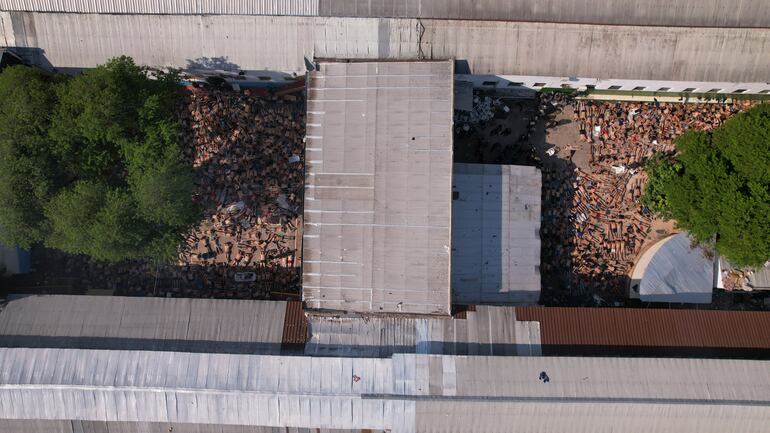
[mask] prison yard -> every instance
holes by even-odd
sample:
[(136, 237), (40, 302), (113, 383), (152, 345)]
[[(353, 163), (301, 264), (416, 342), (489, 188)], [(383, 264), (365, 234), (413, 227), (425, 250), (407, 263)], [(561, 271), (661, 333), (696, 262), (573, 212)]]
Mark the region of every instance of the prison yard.
[[(288, 92), (270, 88), (234, 89), (218, 82), (179, 86), (173, 118), (180, 159), (191, 175), (190, 199), (196, 214), (181, 230), (173, 257), (105, 257), (59, 248), (55, 242), (36, 243), (32, 248), (32, 273), (3, 280), (6, 289), (19, 293), (109, 293), (114, 295), (289, 300), (302, 297), (303, 206), (306, 171), (306, 90), (298, 85)], [(739, 100), (690, 103), (660, 102), (655, 98), (637, 102), (601, 100), (573, 92), (497, 91), (466, 88), (465, 96), (455, 101), (453, 142), (455, 164), (511, 164), (535, 167), (542, 171), (542, 208), (539, 237), (542, 244), (538, 271), (543, 282), (539, 303), (552, 306), (638, 305), (639, 300), (629, 300), (632, 273), (642, 254), (663, 239), (682, 230), (670, 216), (659, 213), (642, 201), (649, 178), (646, 167), (650, 159), (677, 154), (676, 139), (687, 131), (713, 132), (733, 116), (758, 105), (761, 101)], [(762, 296), (736, 297), (720, 292), (711, 306), (717, 308), (764, 308)], [(724, 276), (728, 289), (741, 289), (733, 280), (748, 277), (739, 267)]]

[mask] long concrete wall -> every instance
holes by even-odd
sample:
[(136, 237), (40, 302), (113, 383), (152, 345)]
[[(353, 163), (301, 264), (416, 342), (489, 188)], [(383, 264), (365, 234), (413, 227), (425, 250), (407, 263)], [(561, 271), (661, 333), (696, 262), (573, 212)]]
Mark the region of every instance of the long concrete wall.
[(475, 0), (471, 1), (443, 0), (195, 0), (0, 0), (0, 10), (13, 11), (128, 14), (229, 14), (352, 17), (379, 18), (383, 17), (400, 18), (486, 20), (628, 25), (715, 27), (770, 27), (770, 9), (766, 0), (500, 0)]
[(0, 13), (5, 44), (39, 49), (40, 54), (55, 67), (92, 67), (114, 56), (126, 54), (147, 65), (186, 67), (200, 58), (227, 63), (246, 70), (268, 69), (289, 72), (304, 72), (307, 60), (315, 57), (369, 59), (455, 58), (467, 61), (474, 74), (583, 77), (605, 79), (722, 82), (770, 82), (770, 29), (681, 28), (475, 21), (392, 19), (201, 15), (118, 15), (11, 12)]

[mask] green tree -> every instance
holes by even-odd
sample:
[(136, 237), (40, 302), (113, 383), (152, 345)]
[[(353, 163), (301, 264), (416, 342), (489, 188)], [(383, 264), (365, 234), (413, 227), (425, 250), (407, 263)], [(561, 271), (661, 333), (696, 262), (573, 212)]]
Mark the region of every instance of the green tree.
[(0, 241), (27, 247), (37, 242), (72, 253), (85, 254), (101, 260), (117, 261), (122, 259), (146, 257), (167, 261), (175, 256), (183, 234), (200, 214), (192, 199), (193, 180), (191, 168), (182, 158), (178, 140), (176, 111), (179, 101), (178, 77), (174, 73), (151, 76), (145, 68), (137, 65), (129, 57), (120, 57), (74, 78), (47, 75), (30, 68), (7, 68), (0, 77)]
[(81, 181), (75, 184), (73, 188), (62, 190), (46, 205), (45, 213), (51, 225), (51, 231), (45, 242), (47, 246), (59, 249), (63, 251), (75, 254), (89, 254), (94, 243), (99, 240), (92, 238), (92, 231), (97, 213), (102, 209), (109, 189), (105, 184)]
[(700, 132), (689, 132), (679, 137), (676, 142), (678, 152), (674, 161), (653, 161), (650, 166), (650, 179), (643, 198), (643, 203), (654, 203), (653, 209), (673, 217), (679, 226), (687, 230), (700, 242), (713, 243), (716, 250), (734, 264), (740, 266), (760, 266), (770, 258), (770, 104), (763, 104), (730, 118), (723, 126), (712, 133)]
[(139, 213), (145, 220), (160, 225), (164, 225), (176, 228), (185, 228), (200, 214), (200, 210), (190, 199), (190, 186), (193, 182), (193, 174), (189, 166), (183, 163), (175, 153), (170, 152), (158, 159), (131, 168), (130, 179), (131, 190), (136, 201)]
[(55, 88), (58, 79), (31, 68), (23, 66), (13, 66), (5, 69), (0, 76), (0, 241), (9, 245), (18, 245), (27, 248), (45, 237), (45, 222), (42, 205), (63, 182), (57, 162), (51, 151), (52, 143), (48, 136), (48, 131), (57, 102)]
[(666, 155), (662, 153), (657, 153), (650, 158), (645, 165), (645, 169), (649, 176), (649, 180), (645, 186), (644, 194), (642, 197), (642, 204), (667, 219), (671, 218), (669, 201), (663, 189), (665, 184), (671, 181), (681, 169), (681, 164)]

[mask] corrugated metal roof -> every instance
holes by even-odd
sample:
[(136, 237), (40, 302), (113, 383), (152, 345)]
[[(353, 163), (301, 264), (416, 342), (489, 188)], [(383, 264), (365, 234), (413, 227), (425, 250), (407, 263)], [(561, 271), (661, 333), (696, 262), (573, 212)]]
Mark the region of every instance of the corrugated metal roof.
[(764, 0), (743, 0), (739, 7), (726, 9), (721, 0), (602, 0), (538, 0), (536, 5), (530, 0), (491, 0), (471, 1), (421, 0), (380, 1), (345, 0), (320, 0), (320, 15), (333, 16), (423, 18), (478, 20), (499, 20), (631, 25), (707, 26), (728, 27), (770, 27), (770, 11)]
[(427, 314), (449, 314), (450, 230), (452, 161), (452, 105), (453, 61), (393, 62), (323, 63), (309, 75), (303, 251), (303, 299), (309, 308), (369, 312), (393, 312)]
[[(512, 426), (524, 431), (628, 431), (649, 431), (648, 424), (630, 424), (626, 416), (642, 422), (642, 415), (655, 416), (652, 431), (671, 431), (672, 426), (699, 433), (715, 431), (770, 432), (770, 361), (623, 358), (495, 357), (420, 355), (395, 355), (389, 359), (289, 357), (158, 352), (131, 352), (53, 349), (0, 349), (0, 419), (68, 419), (98, 421), (148, 422), (338, 428), (373, 428), (398, 432), (445, 431), (472, 432), (509, 431)], [(707, 419), (710, 423), (685, 425), (682, 420)], [(730, 421), (731, 429), (717, 431)], [(519, 424), (506, 423), (514, 418)]]
[(572, 354), (589, 353), (620, 354), (625, 347), (631, 350), (637, 349), (640, 355), (653, 356), (656, 348), (668, 348), (667, 354), (681, 356), (694, 353), (686, 349), (698, 349), (697, 355), (709, 354), (736, 355), (744, 352), (729, 349), (756, 349), (770, 351), (770, 312), (695, 310), (605, 308), (517, 307), (516, 312), (517, 320), (540, 322), (541, 341), (544, 354)]
[(404, 415), (403, 405), (411, 403), (372, 399), (362, 400), (361, 395), (389, 395), (397, 392), (396, 382), (409, 385), (409, 378), (392, 370), (392, 360), (294, 357), (166, 352), (73, 350), (69, 349), (1, 349), (0, 354), (0, 419), (71, 419), (97, 421), (155, 422), (353, 429), (360, 428), (385, 429), (398, 424), (392, 417), (397, 413)]
[(358, 429), (352, 430), (304, 428), (247, 426), (200, 424), (131, 422), (95, 421), (63, 420), (6, 420), (0, 419), (0, 433), (385, 433), (384, 431), (372, 430), (363, 431)]
[(296, 345), (304, 345), (308, 338), (308, 321), (305, 315), (303, 303), (299, 301), (292, 301), (287, 303), (286, 310), (286, 315), (284, 323), (283, 334), (282, 340), (283, 344)]
[(93, 67), (114, 56), (131, 55), (139, 64), (186, 68), (194, 61), (204, 59), (207, 64), (225, 63), (244, 70), (271, 70), (305, 73), (305, 59), (320, 58), (390, 59), (447, 58), (464, 59), (475, 74), (495, 74), (652, 80), (764, 83), (770, 70), (770, 56), (757, 56), (770, 46), (770, 29), (613, 26), (518, 22), (355, 18), (197, 15), (120, 15), (12, 12), (0, 14), (7, 44), (39, 49), (50, 64), (60, 68)]
[[(0, 345), (8, 347), (54, 347), (221, 352), (240, 353), (279, 353), (283, 340), (287, 303), (280, 301), (266, 301), (86, 296), (45, 295), (20, 297), (9, 302), (0, 314)], [(294, 317), (291, 322), (301, 324), (303, 317)]]
[(542, 175), (536, 167), (482, 164), (453, 164), (453, 190), (457, 195), (452, 204), (452, 301), (456, 304), (535, 304), (540, 295), (540, 224)]
[(123, 0), (119, 1), (103, 0), (0, 0), (0, 10), (11, 11), (89, 13), (112, 14), (233, 14), (256, 15), (304, 15), (313, 16), (318, 14), (318, 0)]
[(643, 271), (639, 285), (639, 298), (644, 301), (653, 302), (710, 303), (714, 286), (715, 258), (706, 257), (704, 250), (699, 247), (693, 248), (691, 240), (688, 233), (684, 232), (669, 237), (660, 241), (661, 245), (657, 248), (648, 252), (652, 254)]
[(305, 354), (319, 356), (388, 357), (395, 353), (410, 353), (507, 356), (514, 355), (540, 355), (539, 323), (535, 322), (516, 321), (514, 308), (480, 306), (474, 311), (468, 311), (464, 319), (446, 318), (385, 317), (340, 317), (310, 316), (311, 338), (305, 347)]
[(492, 20), (526, 21), (620, 25), (722, 27), (770, 27), (770, 13), (763, 0), (743, 0), (739, 7), (725, 9), (721, 0), (677, 0), (673, 2), (669, 0), (607, 0), (598, 3), (594, 0), (541, 0), (535, 8), (529, 0), (486, 0), (478, 2), (449, 2), (445, 0), (410, 0), (388, 1), (334, 0), (124, 0), (120, 1), (98, 0), (0, 0), (0, 10), (44, 12), (166, 14), (241, 14), (264, 15), (315, 15), (345, 17), (385, 17), (433, 19)]

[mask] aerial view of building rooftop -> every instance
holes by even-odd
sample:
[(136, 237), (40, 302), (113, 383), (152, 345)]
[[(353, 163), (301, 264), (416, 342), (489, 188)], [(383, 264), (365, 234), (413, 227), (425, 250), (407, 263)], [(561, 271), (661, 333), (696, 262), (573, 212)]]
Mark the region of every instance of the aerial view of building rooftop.
[(0, 0), (0, 433), (216, 433), (671, 432), (770, 432), (770, 15), (765, 0), (744, 0), (733, 6), (717, 0), (518, 0), (490, 2), (303, 0), (143, 0), (105, 1)]

